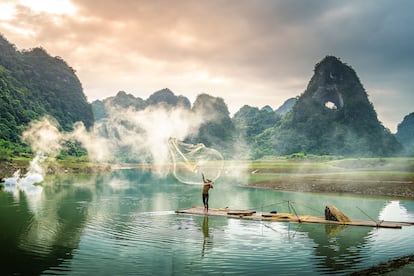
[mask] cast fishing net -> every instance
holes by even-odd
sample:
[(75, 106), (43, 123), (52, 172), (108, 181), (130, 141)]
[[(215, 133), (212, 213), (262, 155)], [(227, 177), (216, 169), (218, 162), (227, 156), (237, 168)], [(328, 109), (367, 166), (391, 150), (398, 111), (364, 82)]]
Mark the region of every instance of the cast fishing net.
[(205, 177), (214, 181), (220, 177), (224, 164), (223, 156), (217, 150), (207, 147), (203, 144), (189, 144), (179, 141), (174, 138), (169, 138), (169, 148), (173, 164), (173, 174), (179, 181), (188, 184), (203, 184), (201, 174), (204, 173)]

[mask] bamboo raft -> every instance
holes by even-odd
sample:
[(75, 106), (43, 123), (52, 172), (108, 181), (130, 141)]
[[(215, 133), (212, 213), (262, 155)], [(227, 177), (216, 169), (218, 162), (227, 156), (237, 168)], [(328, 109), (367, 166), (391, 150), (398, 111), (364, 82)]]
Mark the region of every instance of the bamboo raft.
[(400, 229), (404, 226), (410, 226), (414, 224), (414, 222), (402, 222), (384, 221), (362, 220), (354, 220), (343, 222), (330, 220), (326, 220), (325, 218), (307, 215), (299, 215), (287, 213), (259, 213), (254, 210), (233, 210), (226, 208), (210, 208), (207, 213), (203, 207), (193, 206), (195, 207), (174, 211), (178, 214), (185, 214), (209, 216), (217, 216), (237, 219), (241, 219), (263, 221), (274, 221), (304, 223), (313, 223), (328, 224), (339, 225), (362, 226), (384, 228), (393, 228)]

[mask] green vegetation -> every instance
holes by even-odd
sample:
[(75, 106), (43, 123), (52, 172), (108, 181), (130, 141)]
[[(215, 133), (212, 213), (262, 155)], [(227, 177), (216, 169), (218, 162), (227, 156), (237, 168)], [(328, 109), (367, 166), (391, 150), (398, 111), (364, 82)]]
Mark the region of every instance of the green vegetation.
[(405, 152), (408, 155), (414, 156), (414, 112), (404, 117), (403, 121), (398, 126), (398, 130), (396, 136), (397, 140), (404, 146)]
[(49, 158), (46, 161), (45, 166), (48, 167), (48, 170), (56, 174), (63, 173), (86, 173), (107, 172), (111, 170), (111, 166), (108, 164), (101, 164), (93, 162), (90, 162), (87, 156), (75, 157), (71, 156), (67, 156), (62, 160), (58, 158), (57, 159)]
[(79, 142), (75, 141), (66, 141), (63, 149), (56, 158), (62, 160), (69, 158), (69, 157), (74, 158), (78, 157), (80, 159), (84, 159), (86, 158), (88, 154), (85, 148), (83, 148), (81, 144)]
[(254, 159), (259, 158), (271, 153), (271, 149), (265, 143), (261, 143), (260, 141), (262, 137), (266, 137), (267, 130), (271, 129), (280, 125), (282, 118), (283, 117), (275, 112), (264, 109), (259, 110), (258, 108), (252, 107), (245, 105), (235, 114), (232, 120), (234, 124), (236, 140), (240, 140), (245, 142), (247, 147), (251, 149), (250, 151), (244, 149), (244, 157), (241, 153), (238, 157), (250, 158)]
[(207, 119), (205, 123), (200, 126), (198, 133), (194, 136), (189, 138), (188, 141), (192, 143), (202, 143), (209, 147), (213, 147), (219, 150), (226, 156), (230, 156), (232, 149), (233, 137), (235, 128), (229, 114), (227, 106), (222, 98), (213, 97), (207, 94), (200, 94), (194, 103), (192, 110), (196, 113), (201, 114)]
[(0, 140), (0, 162), (7, 161), (16, 160), (27, 159), (33, 157), (31, 149), (27, 146), (17, 143), (15, 143), (1, 139)]
[[(309, 192), (328, 192), (362, 194), (376, 196), (385, 196), (414, 198), (414, 158), (374, 158), (340, 159), (328, 161), (316, 160), (317, 159), (307, 160), (294, 160), (287, 158), (279, 158), (271, 160), (257, 160), (250, 163), (244, 163), (249, 166), (246, 171), (247, 183), (248, 186), (273, 189)], [(242, 168), (242, 163), (238, 165)]]
[(17, 51), (13, 45), (0, 35), (0, 139), (20, 144), (20, 135), (30, 121), (36, 120), (45, 115), (49, 115), (55, 118), (63, 130), (72, 130), (73, 123), (80, 121), (88, 128), (93, 125), (93, 117), (91, 105), (87, 103), (81, 84), (73, 69), (66, 64), (60, 57), (51, 57), (43, 48), (35, 48), (28, 51)]
[(315, 66), (315, 72), (306, 90), (298, 99), (291, 112), (287, 114), (279, 125), (265, 131), (256, 138), (260, 147), (269, 150), (271, 155), (285, 155), (297, 152), (303, 152), (307, 154), (324, 155), (362, 156), (370, 157), (375, 156), (392, 156), (400, 153), (402, 148), (393, 135), (378, 121), (376, 113), (365, 91), (356, 74), (352, 68), (344, 64), (334, 57), (327, 57)]

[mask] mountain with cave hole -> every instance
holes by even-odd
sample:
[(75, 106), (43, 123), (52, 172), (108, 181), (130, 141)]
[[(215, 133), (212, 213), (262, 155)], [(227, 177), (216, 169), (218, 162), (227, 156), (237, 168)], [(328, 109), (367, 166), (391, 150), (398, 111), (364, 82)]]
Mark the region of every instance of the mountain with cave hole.
[(301, 152), (313, 154), (355, 156), (393, 156), (401, 151), (401, 146), (392, 134), (382, 124), (377, 118), (377, 114), (362, 84), (353, 68), (342, 62), (339, 58), (332, 56), (327, 56), (315, 65), (314, 73), (305, 91), (299, 97), (296, 103), (281, 125), (268, 134), (270, 146), (276, 150), (275, 154), (289, 154), (297, 152)]

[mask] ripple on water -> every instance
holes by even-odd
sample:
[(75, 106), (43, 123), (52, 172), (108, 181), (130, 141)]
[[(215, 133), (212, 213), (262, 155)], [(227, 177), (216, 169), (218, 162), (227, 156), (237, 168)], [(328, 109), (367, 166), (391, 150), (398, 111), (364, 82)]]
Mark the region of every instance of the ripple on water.
[[(333, 237), (326, 235), (324, 226), (309, 226), (285, 223), (267, 223), (210, 217), (206, 220), (199, 216), (179, 216), (170, 211), (136, 212), (120, 212), (93, 218), (87, 225), (78, 248), (73, 251), (73, 259), (64, 261), (59, 268), (51, 268), (49, 273), (64, 274), (66, 270), (73, 274), (104, 274), (109, 275), (120, 274), (124, 275), (133, 274), (163, 275), (180, 274), (192, 275), (219, 274), (255, 275), (262, 274), (274, 275), (281, 274), (295, 275), (322, 274), (344, 274), (362, 269), (388, 258), (387, 253), (398, 254), (399, 248), (409, 234), (403, 231), (401, 237), (392, 229), (366, 229), (362, 231), (350, 227)], [(347, 237), (357, 237), (355, 242), (347, 242)], [(403, 245), (407, 250), (410, 245)], [(369, 263), (370, 258), (376, 261)]]

